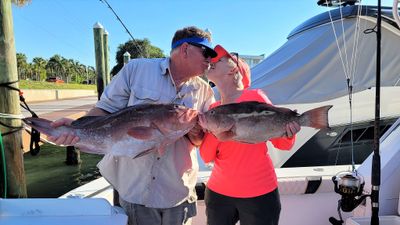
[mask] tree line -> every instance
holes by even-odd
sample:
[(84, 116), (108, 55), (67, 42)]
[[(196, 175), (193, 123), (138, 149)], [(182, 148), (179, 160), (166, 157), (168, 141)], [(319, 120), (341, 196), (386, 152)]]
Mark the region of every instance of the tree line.
[[(68, 59), (56, 54), (47, 60), (41, 57), (33, 57), (32, 62), (28, 62), (25, 54), (21, 53), (16, 54), (17, 61), (18, 77), (24, 80), (44, 81), (50, 78), (57, 78), (62, 80), (67, 83), (95, 83), (96, 77), (96, 72), (94, 67), (85, 65), (74, 59)], [(115, 58), (117, 64), (111, 69), (110, 74), (113, 75), (117, 74), (119, 70), (123, 67), (123, 54), (129, 51), (131, 59), (136, 58), (152, 58), (165, 57), (161, 49), (152, 45), (148, 39), (145, 38), (141, 40), (130, 40), (123, 44), (120, 44), (117, 50)]]
[(18, 78), (25, 80), (44, 81), (50, 78), (58, 78), (68, 83), (85, 83), (89, 81), (94, 81), (96, 76), (95, 72), (95, 68), (91, 66), (87, 66), (73, 59), (67, 59), (57, 54), (48, 59), (48, 60), (41, 57), (33, 57), (32, 62), (28, 62), (25, 54), (21, 53), (17, 53), (16, 56), (17, 60)]

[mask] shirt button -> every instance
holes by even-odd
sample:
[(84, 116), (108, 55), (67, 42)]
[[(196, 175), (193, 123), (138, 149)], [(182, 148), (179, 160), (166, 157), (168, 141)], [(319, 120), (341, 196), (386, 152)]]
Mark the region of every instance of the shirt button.
[(160, 160), (160, 157), (157, 157), (157, 160)]
[(153, 180), (155, 180), (155, 177), (152, 177)]

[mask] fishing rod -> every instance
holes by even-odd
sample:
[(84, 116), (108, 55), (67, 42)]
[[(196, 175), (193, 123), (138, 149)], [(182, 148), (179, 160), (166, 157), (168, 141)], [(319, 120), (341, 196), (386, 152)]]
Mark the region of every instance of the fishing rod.
[[(338, 220), (333, 217), (329, 218), (330, 224), (338, 225), (344, 222), (341, 216), (340, 210), (347, 212), (354, 210), (366, 197), (371, 197), (371, 225), (379, 225), (379, 194), (381, 179), (381, 160), (379, 150), (380, 124), (380, 98), (381, 76), (381, 23), (382, 17), (381, 0), (378, 0), (377, 11), (377, 22), (375, 27), (364, 32), (365, 34), (372, 33), (376, 33), (376, 39), (377, 43), (376, 50), (376, 80), (375, 107), (374, 130), (374, 139), (371, 176), (371, 195), (362, 195), (363, 189), (364, 181), (354, 168), (354, 161), (353, 164), (353, 169), (352, 173), (347, 172), (334, 176), (332, 179), (335, 185), (335, 192), (339, 193), (342, 197), (338, 202), (338, 211), (340, 220)], [(340, 0), (319, 0), (318, 5), (331, 7), (332, 6), (337, 6), (342, 7), (346, 5), (353, 5), (359, 1), (355, 0), (350, 0), (346, 1)], [(357, 7), (362, 7), (361, 5)]]
[(380, 97), (381, 75), (381, 17), (381, 0), (378, 0), (377, 25), (376, 35), (377, 39), (376, 67), (376, 82), (375, 105), (375, 110), (374, 133), (374, 147), (372, 160), (371, 183), (371, 206), (372, 210), (371, 221), (371, 225), (379, 225), (379, 193), (381, 177), (381, 160), (379, 151), (380, 123)]
[(116, 17), (117, 19), (121, 24), (124, 28), (125, 30), (131, 38), (134, 43), (135, 46), (139, 52), (139, 53), (142, 58), (144, 53), (143, 51), (140, 47), (140, 46), (136, 44), (136, 40), (135, 39), (131, 33), (125, 25), (121, 19), (111, 6), (107, 1), (108, 0), (98, 0), (101, 2), (105, 3), (112, 12)]

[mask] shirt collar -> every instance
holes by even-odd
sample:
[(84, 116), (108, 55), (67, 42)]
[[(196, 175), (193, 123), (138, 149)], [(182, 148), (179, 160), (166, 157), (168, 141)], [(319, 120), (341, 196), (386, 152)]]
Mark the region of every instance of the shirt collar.
[(160, 64), (161, 69), (162, 73), (160, 74), (165, 75), (169, 74), (170, 59), (171, 58), (167, 57), (163, 59)]

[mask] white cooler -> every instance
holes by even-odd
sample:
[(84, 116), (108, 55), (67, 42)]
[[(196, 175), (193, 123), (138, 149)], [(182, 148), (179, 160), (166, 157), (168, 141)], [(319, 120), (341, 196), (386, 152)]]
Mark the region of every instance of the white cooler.
[(127, 225), (127, 215), (122, 211), (117, 208), (112, 206), (109, 202), (104, 199), (98, 198), (74, 199), (32, 199), (0, 199), (0, 225), (19, 225), (23, 224), (36, 225), (42, 225), (46, 224), (57, 225), (68, 225), (72, 224), (77, 225), (83, 224), (88, 225)]

